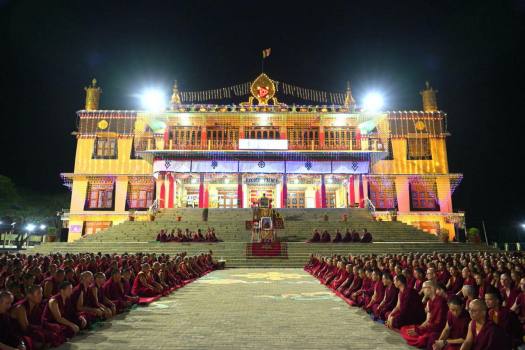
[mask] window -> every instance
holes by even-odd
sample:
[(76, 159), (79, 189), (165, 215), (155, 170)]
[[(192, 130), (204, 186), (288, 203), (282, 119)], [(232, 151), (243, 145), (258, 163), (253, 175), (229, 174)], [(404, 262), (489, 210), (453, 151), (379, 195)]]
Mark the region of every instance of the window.
[(439, 206), (436, 195), (437, 191), (435, 182), (426, 182), (418, 180), (412, 180), (410, 183), (410, 188), (411, 208), (414, 210), (439, 210)]
[(130, 182), (128, 188), (127, 205), (128, 209), (147, 209), (152, 205), (154, 197), (154, 182), (150, 180), (140, 180), (137, 182)]
[(114, 185), (111, 181), (110, 183), (92, 183), (88, 184), (88, 188), (86, 205), (86, 209), (113, 209), (114, 203)]
[(377, 209), (392, 209), (396, 208), (395, 194), (396, 194), (395, 188), (394, 184), (392, 180), (383, 179), (379, 179), (375, 180), (369, 179), (368, 188), (369, 186), (369, 196), (370, 200)]
[(110, 138), (102, 137), (100, 138), (96, 138), (95, 143), (95, 148), (93, 158), (96, 159), (117, 159), (118, 155), (117, 150), (117, 138)]
[(407, 138), (407, 156), (408, 160), (431, 160), (432, 158), (429, 139), (427, 136), (423, 138)]

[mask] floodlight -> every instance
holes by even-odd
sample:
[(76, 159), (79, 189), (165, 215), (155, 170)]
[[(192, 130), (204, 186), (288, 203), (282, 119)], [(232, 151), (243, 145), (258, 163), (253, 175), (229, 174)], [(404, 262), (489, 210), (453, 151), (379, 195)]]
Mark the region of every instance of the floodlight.
[(382, 95), (376, 92), (371, 92), (366, 95), (364, 99), (364, 103), (363, 108), (364, 106), (365, 111), (376, 112), (374, 111), (379, 111), (383, 106), (384, 101)]

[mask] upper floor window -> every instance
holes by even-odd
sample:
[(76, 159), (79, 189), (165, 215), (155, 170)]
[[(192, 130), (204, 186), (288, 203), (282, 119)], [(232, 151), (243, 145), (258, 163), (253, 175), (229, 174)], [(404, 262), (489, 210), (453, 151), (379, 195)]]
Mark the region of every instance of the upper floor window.
[(88, 184), (86, 204), (86, 209), (113, 209), (114, 205), (114, 182), (105, 182), (103, 183), (90, 183)]
[(407, 156), (408, 160), (431, 160), (432, 158), (431, 150), (430, 145), (430, 141), (428, 137), (422, 138), (407, 138)]
[(95, 141), (95, 146), (93, 158), (98, 159), (118, 159), (117, 140), (116, 138), (101, 137), (97, 137)]
[(392, 180), (382, 179), (372, 180), (374, 179), (369, 179), (368, 187), (369, 193), (369, 197), (371, 201), (377, 209), (385, 210), (392, 209), (396, 208), (396, 199), (395, 201), (396, 192), (394, 183)]

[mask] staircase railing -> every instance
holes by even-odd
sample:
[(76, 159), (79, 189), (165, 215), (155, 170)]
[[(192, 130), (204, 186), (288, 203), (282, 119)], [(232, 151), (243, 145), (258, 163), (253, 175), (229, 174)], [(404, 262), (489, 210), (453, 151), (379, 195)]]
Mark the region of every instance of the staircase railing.
[(158, 213), (159, 205), (158, 199), (155, 199), (151, 206), (150, 206), (148, 210), (151, 216), (152, 215), (156, 215)]
[(371, 215), (374, 215), (376, 210), (376, 208), (369, 198), (365, 198), (364, 201), (365, 206), (368, 210)]

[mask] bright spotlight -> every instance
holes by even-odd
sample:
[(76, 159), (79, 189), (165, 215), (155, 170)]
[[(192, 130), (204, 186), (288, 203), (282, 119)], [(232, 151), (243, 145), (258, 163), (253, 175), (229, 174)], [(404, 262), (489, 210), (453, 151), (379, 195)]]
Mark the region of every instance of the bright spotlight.
[(367, 94), (364, 99), (364, 109), (367, 111), (372, 111), (370, 112), (378, 111), (383, 107), (383, 103), (384, 103), (382, 95), (376, 92), (372, 92), (368, 94)]
[(46, 227), (46, 225), (42, 224), (39, 226), (40, 230), (44, 230)]
[(32, 232), (36, 227), (36, 225), (32, 224), (27, 224), (26, 226), (26, 230), (30, 232)]
[(522, 223), (521, 226), (524, 230), (525, 228), (525, 223)]
[(163, 92), (159, 90), (151, 89), (143, 92), (141, 96), (141, 101), (144, 108), (150, 111), (154, 111), (159, 112), (165, 110), (166, 106), (166, 98)]

